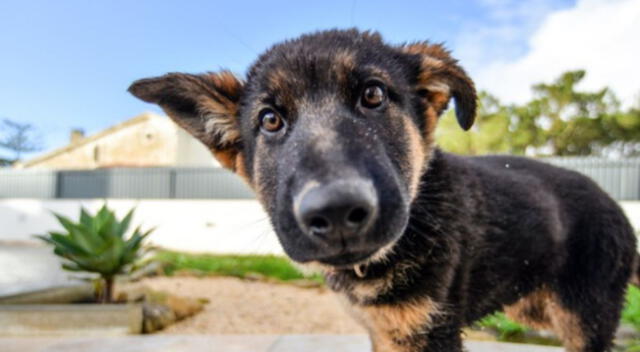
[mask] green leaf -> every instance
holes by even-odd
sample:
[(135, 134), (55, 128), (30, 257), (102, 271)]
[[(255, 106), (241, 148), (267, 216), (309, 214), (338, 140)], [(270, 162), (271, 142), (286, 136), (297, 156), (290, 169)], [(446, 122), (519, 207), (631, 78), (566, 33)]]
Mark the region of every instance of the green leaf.
[(92, 231), (84, 226), (80, 224), (75, 223), (66, 217), (59, 214), (54, 213), (54, 215), (58, 220), (61, 225), (68, 231), (71, 238), (81, 247), (88, 252), (91, 252), (94, 248), (99, 247), (102, 243), (96, 237), (91, 235)]
[(88, 257), (74, 256), (63, 256), (67, 261), (66, 265), (73, 265), (79, 269), (89, 272), (96, 272), (98, 271), (94, 270), (94, 266), (92, 262), (91, 263), (92, 259)]
[(73, 255), (87, 255), (90, 253), (83, 248), (75, 242), (68, 236), (63, 235), (55, 233), (50, 233), (50, 237), (52, 241), (56, 244), (56, 247), (63, 249)]
[(108, 246), (97, 258), (97, 268), (101, 273), (105, 274), (109, 274), (113, 275), (120, 271), (121, 265), (121, 259), (123, 256), (124, 248), (124, 244), (123, 240), (117, 237), (112, 237)]
[(116, 218), (109, 214), (101, 225), (97, 230), (97, 232), (100, 238), (105, 241), (109, 241), (113, 237), (117, 237), (117, 230), (119, 226)]
[(132, 208), (127, 214), (120, 224), (118, 231), (119, 237), (123, 238), (127, 231), (130, 225), (130, 223), (134, 214), (135, 208)]
[(62, 266), (63, 269), (68, 271), (79, 272), (84, 271), (86, 270), (73, 263), (63, 263)]
[(80, 219), (80, 223), (90, 230), (95, 230), (94, 225), (93, 217), (88, 213), (84, 207), (82, 207), (81, 210)]
[(49, 237), (45, 235), (34, 235), (34, 237), (43, 241), (50, 244), (55, 245), (55, 242)]
[(53, 214), (57, 219), (62, 226), (68, 231), (70, 232), (75, 230), (76, 228), (76, 224), (72, 221), (66, 217), (62, 215), (57, 213), (53, 213)]
[(149, 235), (154, 231), (156, 230), (156, 227), (152, 227), (152, 228), (145, 232), (142, 236), (144, 238), (145, 238)]
[(97, 230), (101, 229), (104, 225), (113, 215), (109, 209), (107, 207), (105, 203), (98, 212), (94, 220), (95, 221), (97, 222)]

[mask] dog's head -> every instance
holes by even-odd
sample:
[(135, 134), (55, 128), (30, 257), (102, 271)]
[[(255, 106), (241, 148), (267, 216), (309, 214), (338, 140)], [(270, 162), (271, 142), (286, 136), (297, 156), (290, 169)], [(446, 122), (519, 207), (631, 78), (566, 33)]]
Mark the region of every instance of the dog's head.
[(368, 260), (387, 248), (401, 236), (408, 222), (411, 203), (418, 191), (420, 180), (432, 151), (434, 130), (438, 117), (446, 108), (451, 97), (455, 100), (458, 123), (466, 130), (473, 124), (476, 106), (476, 94), (472, 82), (443, 47), (424, 42), (398, 46), (386, 45), (379, 35), (367, 32), (333, 30), (307, 35), (278, 44), (259, 57), (243, 82), (227, 71), (197, 75), (177, 73), (136, 81), (129, 91), (142, 100), (159, 104), (171, 118), (205, 144), (222, 164), (242, 176), (254, 189), (269, 215), (282, 245), (289, 256), (299, 262), (317, 261), (332, 266), (349, 266)]

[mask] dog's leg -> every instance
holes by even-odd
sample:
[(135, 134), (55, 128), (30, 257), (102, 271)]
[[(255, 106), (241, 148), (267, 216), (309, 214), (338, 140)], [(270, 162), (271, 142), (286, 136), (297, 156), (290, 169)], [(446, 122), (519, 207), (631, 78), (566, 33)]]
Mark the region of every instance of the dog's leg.
[(562, 341), (567, 351), (572, 352), (582, 352), (586, 344), (585, 338), (580, 317), (566, 308), (560, 301), (558, 295), (547, 287), (536, 291), (524, 297), (514, 304), (506, 307), (504, 310), (507, 316), (511, 319), (535, 329), (548, 329), (553, 330)]
[(620, 294), (604, 299), (602, 298), (603, 292), (586, 289), (580, 290), (571, 289), (563, 286), (555, 290), (547, 288), (538, 290), (529, 295), (524, 297), (516, 303), (504, 309), (508, 317), (535, 329), (549, 329), (554, 331), (565, 347), (568, 352), (604, 352), (610, 349), (618, 322), (619, 316), (618, 312), (623, 298)]
[(462, 345), (459, 325), (453, 324), (447, 319), (447, 315), (441, 311), (438, 305), (429, 298), (424, 298), (407, 302), (388, 304), (354, 304), (346, 300), (350, 312), (369, 332), (374, 352), (457, 352), (462, 351)]
[(562, 340), (568, 352), (601, 352), (610, 351), (617, 327), (624, 298), (624, 292), (614, 293), (612, 289), (609, 293), (604, 290), (585, 289), (581, 291), (572, 291), (569, 297), (565, 291), (563, 296), (557, 295), (555, 299), (550, 302), (549, 308), (553, 329)]
[(624, 303), (626, 290), (631, 277), (635, 270), (636, 251), (635, 240), (633, 232), (621, 213), (611, 210), (598, 212), (599, 217), (576, 224), (576, 232), (569, 235), (568, 250), (569, 254), (566, 262), (553, 286), (552, 315), (552, 321), (556, 331), (571, 352), (603, 352), (611, 350)]
[(444, 352), (449, 351), (456, 352), (460, 352), (464, 351), (463, 347), (461, 331), (461, 327), (457, 324), (449, 322), (431, 328), (426, 337), (426, 345), (419, 351), (424, 352)]

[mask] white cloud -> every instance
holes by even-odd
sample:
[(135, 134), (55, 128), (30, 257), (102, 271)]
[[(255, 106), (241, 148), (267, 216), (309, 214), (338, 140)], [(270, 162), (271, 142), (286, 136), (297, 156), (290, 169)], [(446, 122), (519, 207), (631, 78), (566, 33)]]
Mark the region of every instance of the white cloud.
[(527, 39), (532, 35), (549, 13), (566, 6), (565, 2), (559, 2), (555, 0), (477, 0), (481, 11), (476, 20), (468, 19), (460, 29), (459, 34), (455, 41), (455, 54), (471, 72), (477, 72), (482, 68), (498, 59), (505, 61), (513, 60), (525, 54), (528, 50)]
[(523, 102), (531, 97), (531, 84), (551, 81), (564, 71), (576, 69), (586, 69), (588, 74), (580, 88), (593, 90), (608, 86), (620, 97), (626, 106), (637, 102), (640, 94), (640, 0), (579, 0), (574, 8), (550, 12), (529, 38), (529, 51), (519, 58), (494, 61), (480, 67), (475, 67), (471, 69), (479, 88), (488, 90), (506, 102)]

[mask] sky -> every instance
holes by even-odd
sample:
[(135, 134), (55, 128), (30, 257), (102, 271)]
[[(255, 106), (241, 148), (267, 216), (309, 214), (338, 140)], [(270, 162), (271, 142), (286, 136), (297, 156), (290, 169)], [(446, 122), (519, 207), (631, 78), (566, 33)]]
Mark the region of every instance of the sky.
[(137, 100), (126, 92), (127, 86), (136, 79), (177, 71), (197, 73), (227, 68), (242, 76), (258, 54), (275, 43), (307, 32), (331, 28), (359, 28), (379, 31), (388, 42), (396, 44), (408, 41), (427, 40), (444, 43), (467, 70), (479, 88), (492, 92), (505, 102), (522, 102), (531, 97), (530, 86), (534, 83), (551, 80), (567, 69), (588, 69), (583, 88), (591, 90), (610, 85), (627, 106), (640, 100), (640, 64), (640, 0), (488, 0), (412, 1), (364, 0), (286, 1), (122, 0), (100, 1), (70, 0), (1, 0), (0, 5), (0, 117), (34, 125), (46, 151), (66, 145), (71, 129), (81, 128), (89, 135), (146, 111), (160, 112), (159, 108)]

